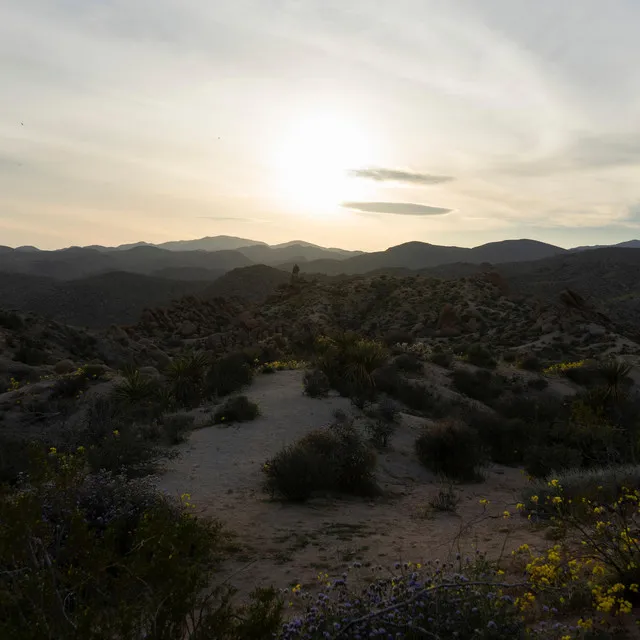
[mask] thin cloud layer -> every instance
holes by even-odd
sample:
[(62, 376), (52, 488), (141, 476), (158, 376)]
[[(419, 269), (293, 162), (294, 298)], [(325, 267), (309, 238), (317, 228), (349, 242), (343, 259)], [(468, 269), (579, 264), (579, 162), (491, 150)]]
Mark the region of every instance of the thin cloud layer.
[(346, 208), (366, 213), (381, 213), (411, 216), (437, 216), (451, 213), (452, 209), (428, 206), (415, 203), (370, 202), (346, 202), (341, 205)]
[(455, 180), (450, 176), (445, 176), (391, 169), (385, 168), (366, 168), (353, 170), (349, 174), (355, 177), (373, 180), (377, 182), (394, 182), (421, 185), (441, 184)]

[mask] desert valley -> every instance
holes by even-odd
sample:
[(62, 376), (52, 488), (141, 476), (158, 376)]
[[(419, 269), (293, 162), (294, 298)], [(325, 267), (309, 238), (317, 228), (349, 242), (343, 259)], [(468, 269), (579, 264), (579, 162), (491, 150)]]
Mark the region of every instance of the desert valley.
[[(10, 528), (13, 536), (66, 522), (69, 499), (89, 526), (118, 539), (119, 520), (144, 517), (149, 500), (167, 500), (188, 517), (215, 527), (204, 557), (213, 563), (207, 577), (177, 574), (168, 594), (149, 589), (144, 598), (173, 598), (181, 580), (216, 590), (205, 603), (205, 625), (228, 624), (227, 635), (200, 636), (191, 623), (189, 637), (269, 637), (284, 623), (283, 637), (369, 637), (342, 633), (344, 610), (343, 573), (385, 599), (407, 600), (395, 613), (371, 608), (372, 619), (353, 624), (363, 632), (398, 621), (398, 637), (422, 637), (412, 602), (425, 570), (436, 587), (441, 575), (455, 582), (432, 601), (444, 609), (468, 590), (456, 581), (482, 575), (470, 603), (499, 587), (512, 599), (490, 616), (504, 615), (499, 634), (476, 637), (511, 637), (526, 627), (548, 638), (582, 634), (578, 619), (607, 634), (629, 633), (629, 616), (616, 615), (634, 603), (634, 596), (593, 580), (594, 571), (634, 573), (635, 537), (622, 550), (617, 536), (635, 536), (639, 468), (640, 249), (627, 246), (567, 250), (527, 240), (499, 242), (469, 250), (413, 242), (378, 253), (353, 253), (303, 244), (218, 248), (239, 239), (212, 238), (168, 247), (76, 248), (64, 250), (3, 249), (0, 255), (2, 273), (0, 435), (0, 470), (6, 490), (3, 519), (10, 517), (12, 500), (34, 501), (52, 515), (23, 514)], [(41, 610), (41, 625), (59, 608), (61, 626), (84, 624), (74, 604), (54, 601)], [(256, 624), (255, 636), (224, 619), (222, 589), (233, 589), (242, 624)], [(438, 638), (477, 625), (479, 614), (456, 623), (449, 611), (433, 625)], [(46, 564), (36, 571), (52, 598), (61, 587), (74, 599), (79, 578), (47, 580)], [(81, 568), (78, 548), (59, 559), (99, 585), (99, 567)], [(330, 601), (319, 618), (306, 608), (319, 594)], [(577, 582), (599, 592), (592, 611)], [(15, 600), (35, 597), (22, 583)], [(171, 556), (156, 558), (170, 574)], [(628, 568), (615, 565), (617, 554), (630, 560)], [(113, 582), (135, 588), (116, 572)], [(591, 553), (571, 557), (583, 543)], [(169, 545), (181, 554), (181, 540)]]

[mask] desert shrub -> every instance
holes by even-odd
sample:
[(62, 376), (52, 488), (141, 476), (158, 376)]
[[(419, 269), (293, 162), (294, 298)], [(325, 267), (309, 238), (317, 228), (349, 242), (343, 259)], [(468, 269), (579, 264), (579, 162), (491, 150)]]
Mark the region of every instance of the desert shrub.
[(525, 370), (537, 372), (542, 370), (542, 364), (539, 358), (532, 354), (528, 354), (523, 357), (518, 363), (520, 368)]
[(260, 412), (258, 405), (252, 402), (244, 395), (231, 397), (226, 400), (221, 407), (218, 408), (214, 414), (214, 424), (230, 424), (236, 422), (244, 422), (254, 420), (259, 416)]
[(509, 363), (515, 363), (517, 359), (517, 354), (513, 351), (506, 350), (502, 355), (502, 358), (504, 362)]
[(319, 369), (316, 369), (311, 371), (305, 371), (303, 381), (304, 393), (313, 398), (324, 398), (328, 396), (330, 388), (329, 380), (325, 373)]
[(603, 378), (600, 371), (596, 366), (588, 365), (581, 365), (583, 366), (568, 367), (561, 370), (561, 373), (570, 380), (579, 385), (591, 388), (599, 386), (603, 383)]
[(23, 328), (24, 323), (22, 319), (18, 314), (14, 312), (4, 311), (0, 311), (0, 326), (11, 331), (17, 331)]
[[(582, 556), (590, 559), (589, 569), (592, 576), (609, 576), (609, 583), (589, 585), (598, 610), (608, 612), (619, 608), (623, 611), (631, 612), (631, 603), (626, 600), (637, 591), (640, 580), (640, 542), (636, 536), (640, 526), (640, 490), (629, 487), (620, 487), (621, 495), (613, 501), (604, 496), (593, 499), (585, 497), (577, 509), (558, 478), (554, 478), (547, 484), (554, 492), (543, 496), (534, 494), (529, 497), (529, 503), (535, 510), (553, 514), (553, 523), (557, 531), (580, 541)], [(636, 471), (633, 479), (638, 480)]]
[(505, 379), (501, 376), (493, 374), (485, 370), (470, 371), (466, 369), (455, 369), (452, 374), (452, 380), (455, 387), (459, 392), (483, 403), (490, 403), (499, 397), (504, 390), (505, 384)]
[(437, 493), (429, 499), (428, 505), (432, 510), (442, 512), (455, 513), (458, 505), (460, 501), (460, 497), (451, 484), (447, 484), (446, 486), (439, 488)]
[(167, 393), (156, 379), (144, 376), (138, 369), (127, 367), (123, 372), (124, 379), (113, 389), (113, 398), (123, 411), (138, 420), (148, 420), (157, 419), (162, 413), (171, 409), (174, 403), (172, 394)]
[[(280, 640), (306, 640), (310, 638), (416, 638), (505, 640), (525, 637), (525, 622), (522, 615), (521, 600), (516, 604), (517, 591), (510, 589), (505, 593), (504, 580), (496, 569), (492, 568), (481, 558), (474, 563), (470, 561), (441, 565), (434, 563), (425, 564), (397, 563), (392, 570), (381, 567), (364, 569), (358, 561), (337, 579), (331, 579), (328, 574), (322, 575), (322, 591), (311, 594), (296, 587), (296, 596), (304, 607), (302, 612), (284, 624)], [(567, 627), (558, 624), (553, 633), (562, 633)]]
[(396, 422), (399, 417), (399, 406), (394, 400), (388, 397), (382, 397), (379, 402), (375, 412), (376, 416), (387, 422)]
[(182, 443), (186, 438), (186, 434), (193, 429), (194, 420), (194, 416), (186, 414), (174, 414), (170, 415), (164, 416), (162, 420), (162, 429), (168, 443), (173, 445)]
[[(553, 498), (559, 496), (563, 497), (564, 508), (574, 511), (576, 515), (584, 513), (586, 508), (585, 502), (613, 504), (629, 490), (635, 490), (640, 489), (640, 465), (611, 465), (610, 466), (587, 469), (574, 468), (555, 474), (554, 478), (558, 483), (550, 483), (546, 481), (537, 481), (530, 484), (522, 491), (522, 502), (531, 510), (550, 515), (555, 515), (556, 510), (553, 506)], [(535, 502), (530, 499), (536, 495)]]
[(393, 365), (399, 370), (406, 373), (421, 373), (423, 370), (423, 364), (419, 358), (414, 354), (408, 353), (404, 353), (394, 358)]
[(271, 637), (280, 623), (281, 601), (274, 591), (258, 593), (247, 607), (235, 607), (231, 600), (233, 592), (225, 587), (212, 587), (220, 561), (227, 554), (228, 538), (217, 521), (200, 519), (191, 514), (186, 495), (182, 505), (167, 499), (147, 485), (109, 474), (87, 475), (81, 454), (70, 456), (52, 451), (48, 456), (40, 457), (23, 485), (0, 496), (0, 628), (0, 637), (33, 640), (44, 638), (140, 638), (149, 636), (171, 640), (206, 637), (234, 640)]
[(208, 356), (201, 352), (189, 352), (173, 360), (167, 368), (166, 373), (170, 388), (178, 407), (185, 408), (193, 408), (199, 405), (202, 399), (204, 391), (204, 377), (209, 364)]
[(558, 473), (568, 469), (581, 466), (583, 462), (583, 457), (581, 452), (577, 449), (565, 444), (557, 443), (552, 444), (538, 444), (530, 445), (527, 449), (524, 456), (524, 468), (530, 476), (540, 478), (548, 477), (551, 473)]
[(383, 420), (371, 420), (366, 423), (366, 429), (373, 443), (376, 447), (384, 449), (388, 446), (389, 440), (397, 429), (397, 423)]
[(531, 439), (530, 426), (524, 420), (517, 418), (506, 418), (502, 416), (483, 412), (475, 412), (469, 418), (469, 426), (476, 430), (492, 461), (499, 464), (516, 465), (522, 463), (527, 446)]
[(55, 382), (52, 388), (52, 398), (66, 399), (77, 398), (83, 394), (88, 387), (88, 377), (81, 371), (59, 377)]
[(113, 424), (108, 432), (86, 429), (86, 460), (90, 469), (95, 472), (104, 470), (117, 473), (125, 473), (131, 477), (138, 477), (154, 473), (161, 462), (173, 456), (172, 452), (154, 438), (149, 438), (149, 431), (143, 426), (127, 422)]
[(336, 389), (341, 395), (352, 398), (359, 407), (374, 399), (377, 391), (376, 386), (374, 372), (385, 363), (388, 355), (382, 344), (375, 341), (360, 338), (357, 334), (347, 332), (332, 338), (323, 337), (317, 339), (314, 347), (316, 367), (322, 370), (327, 376), (332, 388)]
[(528, 387), (534, 390), (540, 391), (544, 390), (549, 386), (549, 382), (545, 378), (539, 377), (528, 381)]
[(0, 434), (0, 485), (7, 483), (12, 484), (16, 482), (20, 474), (27, 470), (28, 466), (31, 448), (34, 446), (22, 438), (11, 437)]
[(390, 330), (384, 334), (383, 341), (387, 347), (391, 347), (397, 344), (411, 344), (414, 342), (414, 338), (410, 332), (408, 331), (397, 329), (393, 329), (395, 330)]
[(307, 499), (315, 492), (327, 491), (360, 495), (369, 494), (375, 490), (374, 475), (376, 464), (375, 454), (350, 423), (343, 423), (326, 429), (313, 431), (294, 444), (286, 447), (263, 465), (263, 471), (266, 478), (265, 487), (272, 495), (277, 493), (289, 500), (302, 501)]
[(375, 385), (377, 391), (383, 393), (406, 406), (410, 410), (436, 418), (445, 416), (449, 413), (451, 408), (447, 402), (422, 384), (403, 378), (393, 365), (386, 365), (376, 370), (374, 374)]
[(103, 378), (105, 376), (107, 369), (105, 365), (98, 363), (89, 363), (81, 367), (81, 371), (87, 379), (91, 380), (95, 380)]
[(464, 423), (456, 421), (443, 421), (433, 427), (425, 428), (415, 443), (416, 452), (421, 464), (431, 471), (459, 481), (476, 481), (479, 477), (479, 469), (485, 461), (485, 457), (480, 439), (477, 432)]
[(30, 366), (38, 366), (46, 363), (49, 359), (49, 355), (38, 341), (23, 337), (20, 341), (18, 349), (14, 352), (14, 360), (21, 362)]
[(252, 379), (252, 371), (250, 363), (247, 359), (246, 355), (242, 353), (233, 353), (219, 359), (212, 364), (207, 375), (206, 384), (207, 389), (210, 394), (220, 396), (225, 396), (239, 391), (250, 384)]
[(497, 363), (495, 359), (487, 347), (479, 343), (475, 343), (468, 347), (465, 354), (468, 362), (476, 366), (491, 369), (495, 368)]
[(433, 363), (437, 365), (445, 368), (449, 368), (453, 361), (453, 355), (449, 352), (442, 351), (438, 352), (434, 352), (430, 359)]

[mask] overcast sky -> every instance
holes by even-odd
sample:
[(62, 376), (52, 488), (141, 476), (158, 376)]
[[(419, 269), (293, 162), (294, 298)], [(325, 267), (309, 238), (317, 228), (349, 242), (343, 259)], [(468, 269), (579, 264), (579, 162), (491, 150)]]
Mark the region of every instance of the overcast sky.
[(615, 242), (640, 236), (640, 4), (639, 0), (234, 0), (0, 0), (0, 244), (54, 248), (76, 244), (116, 244), (141, 240), (153, 242), (225, 234), (276, 242), (298, 239), (347, 248), (378, 249), (410, 240), (469, 246), (506, 238), (530, 237), (565, 246)]

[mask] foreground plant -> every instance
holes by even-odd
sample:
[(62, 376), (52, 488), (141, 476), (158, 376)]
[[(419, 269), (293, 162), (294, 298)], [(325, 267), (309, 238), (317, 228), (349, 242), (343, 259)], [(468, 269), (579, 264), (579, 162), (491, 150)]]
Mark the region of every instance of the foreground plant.
[(305, 591), (299, 585), (293, 586), (291, 600), (300, 599), (304, 612), (283, 625), (281, 640), (305, 640), (350, 638), (419, 639), (442, 638), (511, 639), (529, 636), (559, 638), (565, 633), (571, 633), (570, 638), (576, 637), (568, 627), (558, 624), (549, 635), (543, 636), (537, 628), (527, 624), (525, 615), (530, 603), (529, 584), (505, 581), (501, 571), (493, 570), (479, 553), (476, 558), (445, 564), (430, 562), (426, 564), (396, 564), (393, 572), (387, 572), (380, 567), (366, 570), (357, 562), (337, 580), (330, 580), (326, 573), (318, 576), (323, 588), (316, 594)]
[(35, 453), (33, 469), (18, 488), (2, 490), (0, 503), (0, 637), (27, 640), (54, 640), (158, 638), (164, 640), (180, 640), (262, 638), (271, 636), (280, 623), (280, 598), (271, 589), (257, 591), (247, 607), (235, 608), (231, 601), (233, 592), (216, 579), (217, 568), (228, 547), (227, 537), (218, 523), (194, 518), (187, 494), (178, 505), (159, 494), (149, 484), (106, 473), (89, 475), (81, 448), (75, 455), (62, 454), (53, 449), (47, 454)]

